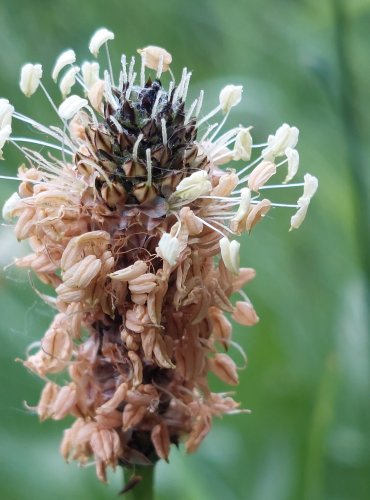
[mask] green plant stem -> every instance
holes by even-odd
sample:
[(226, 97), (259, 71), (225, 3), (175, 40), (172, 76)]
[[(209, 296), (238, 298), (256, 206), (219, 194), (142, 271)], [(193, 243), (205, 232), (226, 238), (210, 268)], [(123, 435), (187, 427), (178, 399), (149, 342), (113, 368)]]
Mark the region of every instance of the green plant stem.
[(154, 466), (141, 466), (131, 470), (124, 467), (124, 474), (125, 486), (127, 485), (135, 478), (141, 477), (142, 479), (131, 489), (124, 494), (123, 498), (126, 500), (154, 500)]

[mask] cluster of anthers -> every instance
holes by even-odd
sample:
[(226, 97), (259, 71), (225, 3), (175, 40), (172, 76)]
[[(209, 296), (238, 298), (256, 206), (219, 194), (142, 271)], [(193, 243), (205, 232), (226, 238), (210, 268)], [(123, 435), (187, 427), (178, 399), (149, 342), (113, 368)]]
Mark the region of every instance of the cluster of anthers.
[[(60, 126), (46, 126), (15, 111), (7, 99), (0, 99), (0, 154), (6, 141), (20, 150), (29, 164), (18, 169), (19, 190), (4, 205), (3, 218), (9, 222), (16, 217), (15, 233), (18, 240), (27, 240), (33, 252), (15, 261), (16, 266), (33, 270), (41, 281), (55, 288), (56, 296), (40, 296), (57, 311), (45, 335), (23, 364), (47, 382), (35, 409), (41, 420), (48, 418), (58, 420), (72, 414), (76, 420), (65, 432), (60, 451), (66, 460), (72, 458), (83, 464), (95, 463), (98, 477), (106, 481), (106, 467), (144, 465), (168, 458), (171, 443), (184, 442), (187, 452), (194, 452), (210, 429), (213, 417), (242, 412), (229, 393), (211, 393), (207, 379), (209, 371), (229, 385), (238, 384), (238, 367), (226, 352), (231, 345), (231, 325), (225, 313), (244, 326), (254, 325), (259, 319), (242, 287), (256, 275), (253, 269), (239, 267), (239, 242), (232, 238), (250, 230), (273, 206), (286, 206), (298, 209), (291, 219), (291, 228), (299, 228), (317, 186), (317, 179), (306, 173), (303, 183), (287, 184), (297, 173), (299, 158), (297, 151), (298, 129), (284, 124), (263, 144), (253, 145), (250, 129), (240, 126), (221, 133), (231, 110), (241, 101), (242, 86), (228, 85), (221, 90), (217, 107), (200, 119), (204, 91), (187, 107), (186, 102), (191, 73), (184, 69), (178, 83), (170, 70), (171, 54), (153, 45), (138, 51), (141, 57), (140, 75), (135, 72), (135, 58), (128, 63), (124, 54), (118, 82), (113, 72), (107, 44), (115, 35), (104, 28), (94, 34), (88, 47), (95, 57), (105, 45), (108, 68), (100, 78), (98, 62), (84, 62), (79, 69), (73, 49), (63, 52), (57, 60), (51, 76), (59, 85), (64, 100), (57, 108), (42, 82), (41, 64), (26, 64), (21, 71), (20, 88), (29, 97), (41, 87), (60, 121)], [(260, 194), (286, 186), (303, 186), (303, 194), (295, 205), (275, 204)], [(41, 135), (30, 138), (11, 135), (14, 120)], [(287, 164), (287, 175), (282, 185), (266, 185), (270, 179)], [(70, 380), (65, 386), (58, 383), (54, 375), (67, 369)], [(232, 162), (249, 162), (237, 170), (221, 167)], [(162, 87), (161, 77), (168, 71), (169, 88)], [(69, 94), (78, 83), (84, 97)], [(218, 123), (208, 124), (216, 114), (224, 115)], [(237, 292), (242, 299), (232, 303), (229, 297)], [(261, 152), (250, 162), (253, 150)], [(153, 73), (151, 77), (144, 75), (149, 68)]]

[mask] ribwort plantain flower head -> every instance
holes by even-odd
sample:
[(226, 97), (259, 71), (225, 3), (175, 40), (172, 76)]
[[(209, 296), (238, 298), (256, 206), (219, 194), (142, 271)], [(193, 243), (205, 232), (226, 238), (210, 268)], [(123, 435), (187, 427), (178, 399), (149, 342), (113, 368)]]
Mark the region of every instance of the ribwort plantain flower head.
[[(212, 393), (206, 377), (210, 371), (230, 386), (238, 384), (238, 367), (224, 350), (233, 345), (228, 314), (241, 325), (250, 326), (260, 320), (242, 287), (255, 276), (252, 269), (240, 268), (238, 235), (251, 230), (274, 205), (299, 209), (290, 222), (293, 229), (301, 224), (317, 185), (317, 179), (307, 174), (303, 183), (287, 184), (297, 174), (299, 157), (295, 149), (299, 130), (284, 123), (263, 145), (253, 145), (250, 128), (243, 125), (224, 131), (227, 118), (242, 97), (242, 86), (226, 84), (213, 111), (202, 115), (203, 90), (192, 103), (187, 98), (191, 74), (185, 68), (177, 81), (171, 71), (172, 56), (164, 49), (151, 46), (139, 50), (140, 63), (122, 56), (119, 76), (113, 72), (107, 47), (115, 35), (102, 27), (91, 39), (89, 49), (94, 56), (108, 57), (108, 69), (102, 71), (97, 61), (86, 61), (76, 67), (76, 54), (69, 48), (56, 61), (51, 77), (59, 84), (63, 100), (55, 105), (42, 83), (42, 65), (28, 64), (22, 68), (20, 87), (27, 97), (42, 89), (55, 111), (57, 125), (48, 127), (16, 111), (6, 99), (0, 99), (0, 153), (7, 142), (21, 150), (29, 166), (18, 168), (19, 190), (4, 204), (3, 217), (8, 221), (18, 218), (14, 229), (17, 240), (28, 240), (31, 254), (15, 260), (17, 266), (30, 269), (55, 292), (51, 297), (42, 296), (57, 311), (37, 350), (26, 358), (23, 365), (47, 382), (35, 410), (41, 419), (59, 420), (71, 414), (75, 422), (65, 431), (60, 450), (66, 460), (74, 459), (84, 464), (94, 461), (99, 479), (105, 481), (107, 467), (142, 465), (169, 458), (170, 445), (183, 441), (188, 452), (194, 452), (210, 429), (213, 417), (243, 411), (228, 393)], [(304, 192), (296, 205), (274, 203), (264, 195), (275, 188), (304, 186)], [(34, 128), (35, 138), (12, 136), (14, 125)], [(288, 165), (285, 184), (270, 184), (271, 178)], [(54, 376), (62, 371), (69, 376), (64, 386)], [(237, 161), (250, 162), (236, 170)], [(216, 123), (210, 122), (217, 114), (222, 118)]]

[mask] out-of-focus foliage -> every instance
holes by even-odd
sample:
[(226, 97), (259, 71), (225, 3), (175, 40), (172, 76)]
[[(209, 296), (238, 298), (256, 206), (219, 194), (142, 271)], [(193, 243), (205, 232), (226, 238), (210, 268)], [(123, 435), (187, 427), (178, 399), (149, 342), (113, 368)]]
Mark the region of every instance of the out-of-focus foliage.
[[(262, 320), (257, 327), (236, 331), (236, 340), (245, 348), (250, 362), (236, 391), (243, 406), (253, 409), (252, 415), (233, 416), (218, 422), (196, 456), (185, 456), (183, 449), (173, 451), (169, 465), (161, 464), (157, 471), (157, 498), (189, 500), (234, 499), (263, 500), (364, 500), (369, 498), (369, 389), (370, 381), (368, 313), (365, 302), (369, 283), (365, 263), (369, 214), (364, 195), (368, 189), (369, 174), (360, 173), (369, 152), (369, 121), (370, 81), (369, 48), (370, 2), (366, 0), (341, 1), (337, 0), (169, 0), (143, 1), (112, 0), (0, 1), (0, 95), (8, 97), (19, 110), (51, 124), (55, 117), (41, 93), (28, 100), (18, 90), (19, 68), (25, 62), (43, 63), (46, 83), (58, 101), (60, 97), (48, 76), (57, 55), (66, 47), (73, 47), (81, 58), (89, 58), (87, 43), (95, 28), (105, 26), (117, 33), (115, 42), (110, 45), (114, 61), (118, 65), (120, 52), (133, 55), (138, 47), (154, 44), (166, 47), (174, 56), (173, 69), (177, 75), (185, 65), (194, 71), (192, 93), (206, 89), (206, 108), (215, 105), (220, 87), (228, 83), (245, 85), (243, 104), (233, 113), (232, 122), (254, 125), (254, 137), (261, 142), (284, 121), (301, 128), (299, 147), (302, 173), (309, 171), (320, 178), (320, 187), (305, 223), (298, 232), (288, 233), (289, 212), (277, 209), (244, 240), (242, 264), (257, 268), (257, 278), (246, 288)], [(100, 485), (94, 475), (94, 467), (78, 470), (75, 464), (65, 465), (57, 450), (65, 422), (39, 423), (22, 403), (35, 404), (42, 384), (13, 359), (24, 356), (28, 344), (41, 337), (52, 314), (34, 295), (32, 278), (9, 267), (0, 277), (1, 339), (1, 385), (0, 469), (1, 499), (113, 499), (122, 484), (120, 473), (111, 475), (109, 486)], [(0, 228), (2, 267), (22, 252), (9, 227)], [(14, 175), (20, 159), (8, 145), (0, 174)], [(9, 181), (0, 182), (0, 196), (3, 201), (16, 187)]]

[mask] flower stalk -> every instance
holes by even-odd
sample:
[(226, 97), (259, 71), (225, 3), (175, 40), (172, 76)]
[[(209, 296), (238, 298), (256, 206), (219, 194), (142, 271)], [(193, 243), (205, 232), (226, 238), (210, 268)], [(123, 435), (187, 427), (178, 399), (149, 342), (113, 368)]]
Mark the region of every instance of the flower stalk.
[(125, 486), (123, 491), (124, 499), (127, 500), (154, 500), (154, 486), (155, 466), (137, 466), (134, 471), (126, 468), (123, 469), (124, 473), (124, 482)]

